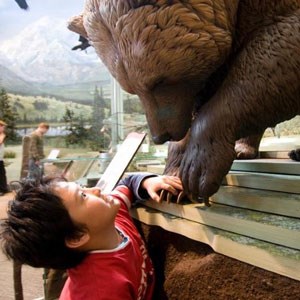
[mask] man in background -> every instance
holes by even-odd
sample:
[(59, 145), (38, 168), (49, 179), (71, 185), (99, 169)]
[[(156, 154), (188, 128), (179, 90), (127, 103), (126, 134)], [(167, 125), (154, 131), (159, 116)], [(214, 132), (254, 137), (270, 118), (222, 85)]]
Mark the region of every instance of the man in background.
[(42, 174), (42, 170), (41, 159), (45, 158), (44, 151), (43, 138), (44, 134), (48, 131), (49, 127), (49, 124), (45, 123), (40, 123), (37, 129), (31, 133), (30, 138), (29, 154), (28, 171), (28, 176), (30, 179), (34, 179), (38, 180), (41, 178)]
[(4, 121), (0, 120), (0, 196), (1, 196), (8, 192), (8, 190), (6, 174), (4, 163), (4, 141), (6, 136), (5, 133), (5, 128), (7, 125)]

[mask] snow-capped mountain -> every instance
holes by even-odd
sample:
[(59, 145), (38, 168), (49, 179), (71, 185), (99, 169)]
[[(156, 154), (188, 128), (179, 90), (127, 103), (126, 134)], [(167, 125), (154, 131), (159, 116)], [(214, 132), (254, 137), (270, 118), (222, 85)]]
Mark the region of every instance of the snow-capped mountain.
[(1, 65), (0, 66), (0, 88), (5, 87), (5, 90), (9, 92), (14, 91), (12, 92), (30, 94), (34, 91), (38, 90), (38, 88), (27, 82), (18, 76), (7, 68)]
[(25, 28), (17, 35), (10, 39), (0, 42), (0, 64), (6, 67), (27, 81), (62, 85), (77, 82), (85, 82), (89, 81), (102, 80), (109, 77), (108, 73), (92, 47), (87, 48), (86, 51), (72, 51), (71, 48), (79, 43), (78, 41), (79, 35), (69, 31), (65, 20), (43, 17)]

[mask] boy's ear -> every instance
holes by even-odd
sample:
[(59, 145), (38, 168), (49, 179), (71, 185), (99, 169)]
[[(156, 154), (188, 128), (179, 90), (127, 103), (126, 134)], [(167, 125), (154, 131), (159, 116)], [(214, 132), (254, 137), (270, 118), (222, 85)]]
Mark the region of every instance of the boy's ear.
[(80, 236), (73, 238), (66, 238), (65, 241), (66, 246), (73, 249), (78, 248), (82, 246), (87, 243), (90, 240), (90, 236), (88, 232), (85, 232), (80, 235)]

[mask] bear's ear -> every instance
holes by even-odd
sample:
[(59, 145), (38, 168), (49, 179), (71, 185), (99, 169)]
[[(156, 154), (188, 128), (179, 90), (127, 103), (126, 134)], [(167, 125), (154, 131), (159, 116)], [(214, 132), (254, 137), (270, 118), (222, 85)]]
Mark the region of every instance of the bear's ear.
[(83, 232), (80, 236), (73, 238), (66, 238), (65, 241), (66, 246), (69, 248), (75, 249), (80, 247), (84, 245), (90, 240), (90, 236), (88, 232)]
[(70, 19), (68, 22), (68, 26), (67, 26), (69, 30), (79, 34), (87, 39), (88, 37), (87, 33), (83, 25), (83, 15), (81, 14), (82, 15), (75, 16), (71, 18)]

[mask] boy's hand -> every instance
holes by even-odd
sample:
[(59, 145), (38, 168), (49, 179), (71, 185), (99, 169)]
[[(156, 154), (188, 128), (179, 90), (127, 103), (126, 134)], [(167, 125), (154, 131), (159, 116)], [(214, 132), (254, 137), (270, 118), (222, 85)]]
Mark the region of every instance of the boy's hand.
[(159, 192), (162, 190), (165, 190), (169, 192), (175, 196), (177, 196), (179, 192), (183, 189), (181, 181), (178, 177), (174, 176), (168, 176), (164, 175), (164, 176), (153, 177), (147, 178), (146, 179), (142, 181), (141, 187), (147, 190), (147, 191), (150, 196), (154, 201), (159, 202), (160, 200)]

